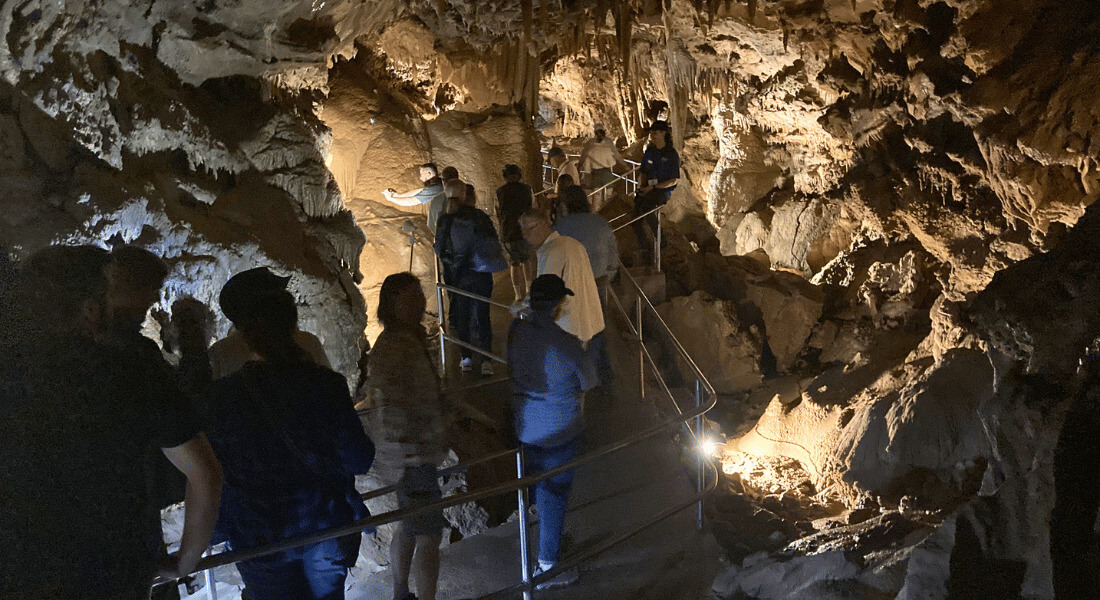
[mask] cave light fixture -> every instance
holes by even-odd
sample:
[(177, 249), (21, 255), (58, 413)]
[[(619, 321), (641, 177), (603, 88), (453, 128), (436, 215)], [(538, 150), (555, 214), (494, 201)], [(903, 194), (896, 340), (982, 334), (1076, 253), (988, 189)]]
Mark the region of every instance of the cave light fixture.
[(703, 456), (709, 458), (718, 458), (723, 445), (719, 440), (709, 437), (699, 439), (697, 450)]

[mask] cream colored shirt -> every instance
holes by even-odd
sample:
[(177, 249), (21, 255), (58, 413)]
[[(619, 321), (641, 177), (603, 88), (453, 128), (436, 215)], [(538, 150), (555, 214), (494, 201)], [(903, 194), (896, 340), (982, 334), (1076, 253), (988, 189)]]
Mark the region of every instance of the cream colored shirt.
[(620, 153), (610, 138), (605, 137), (602, 141), (597, 142), (594, 138), (588, 142), (584, 151), (585, 165), (581, 165), (585, 171), (590, 171), (595, 169), (610, 168), (623, 161)]
[(537, 271), (539, 275), (550, 273), (562, 278), (567, 288), (573, 291), (575, 295), (566, 297), (556, 323), (567, 332), (572, 334), (585, 344), (604, 329), (605, 325), (598, 290), (587, 252), (582, 244), (573, 238), (552, 232), (537, 250)]
[[(216, 342), (210, 347), (208, 352), (212, 370), (213, 379), (217, 380), (236, 372), (248, 362), (253, 356), (253, 352), (242, 335), (235, 328), (230, 330), (226, 337)], [(315, 335), (297, 329), (294, 334), (294, 342), (309, 355), (314, 363), (327, 368), (332, 368), (320, 341)]]

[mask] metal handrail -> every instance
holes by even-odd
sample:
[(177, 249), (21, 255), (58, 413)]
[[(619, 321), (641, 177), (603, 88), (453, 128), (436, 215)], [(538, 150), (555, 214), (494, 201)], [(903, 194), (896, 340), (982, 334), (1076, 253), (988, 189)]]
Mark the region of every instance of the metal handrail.
[[(442, 364), (446, 365), (446, 357), (445, 342), (450, 342), (479, 354), (494, 361), (507, 364), (507, 360), (452, 336), (446, 333), (445, 328), (441, 318), (440, 323), (440, 359)], [(443, 313), (441, 290), (461, 295), (484, 302), (492, 306), (500, 307), (510, 311), (512, 307), (507, 305), (457, 287), (437, 282), (437, 301), (440, 305), (440, 312)]]
[(675, 335), (645, 294), (635, 279), (620, 261), (620, 273), (624, 274), (626, 279), (637, 292), (638, 299), (643, 302), (652, 312), (673, 343), (675, 350), (685, 361), (694, 373), (696, 377), (704, 386), (706, 391), (712, 398), (717, 396), (715, 389), (711, 384), (708, 379), (688, 353), (680, 341)]
[[(615, 302), (616, 306), (623, 315), (632, 335), (640, 338), (640, 333), (631, 322), (630, 315), (622, 304), (617, 295), (612, 294), (611, 296)], [(684, 414), (678, 403), (674, 395), (663, 377), (657, 378), (662, 390), (669, 399), (674, 408), (680, 416)], [(649, 365), (655, 372), (659, 372), (659, 366), (649, 350), (644, 344), (641, 344), (640, 349)], [(698, 441), (696, 432), (692, 431), (685, 421), (685, 427), (689, 436)], [(620, 263), (620, 267), (625, 271), (626, 267)]]
[[(533, 475), (506, 482), (491, 485), (482, 490), (467, 492), (419, 506), (396, 510), (358, 520), (353, 523), (247, 550), (218, 553), (201, 559), (192, 573), (264, 556), (286, 550), (360, 532), (364, 530), (437, 510), (475, 501), (528, 487), (552, 476), (585, 465), (611, 453), (631, 446), (681, 423), (698, 417), (713, 408), (717, 400), (713, 396), (710, 403), (685, 415), (680, 415), (613, 443), (587, 453), (569, 462)], [(519, 449), (512, 449), (499, 455), (514, 454)]]
[[(665, 205), (660, 205), (640, 215), (636, 216), (629, 221), (613, 228), (612, 230), (616, 232), (648, 216), (661, 210)], [(615, 220), (631, 213), (625, 213), (614, 219)]]
[(530, 590), (532, 586), (555, 577), (560, 574), (579, 565), (588, 559), (599, 554), (695, 504), (701, 503), (704, 498), (716, 489), (719, 481), (717, 466), (712, 462), (708, 462), (712, 476), (712, 482), (709, 487), (699, 492), (687, 500), (668, 508), (628, 531), (622, 534), (605, 539), (601, 542), (570, 558), (561, 560), (551, 569), (546, 571), (524, 583), (520, 583), (489, 594), (481, 596), (477, 600), (494, 600), (521, 591)]
[[(535, 475), (522, 476), (522, 448), (503, 450), (440, 470), (440, 476), (456, 472), (474, 465), (512, 455), (516, 456), (519, 477), (515, 480), (491, 485), (481, 490), (459, 494), (420, 506), (396, 510), (359, 520), (353, 523), (285, 541), (242, 551), (224, 552), (201, 559), (193, 573), (351, 534), (418, 515), (514, 491), (520, 492), (520, 519), (523, 573), (523, 582), (481, 597), (486, 600), (519, 591), (528, 599), (534, 585), (547, 580), (692, 505), (698, 504), (698, 526), (702, 528), (702, 499), (717, 486), (718, 474), (714, 463), (699, 458), (697, 493), (688, 501), (669, 508), (623, 534), (606, 539), (601, 543), (559, 563), (553, 568), (535, 577), (530, 577), (527, 566), (526, 529), (526, 514), (523, 490), (540, 481), (593, 462), (611, 453), (632, 446), (675, 426), (685, 426), (693, 419), (697, 420), (696, 440), (701, 436), (703, 415), (715, 406), (717, 398), (714, 388), (657, 311), (638, 283), (619, 261), (621, 270), (637, 295), (637, 327), (630, 325), (631, 331), (638, 339), (642, 355), (648, 360), (663, 389), (677, 409), (677, 415), (649, 428), (585, 454), (573, 460)], [(696, 375), (695, 409), (685, 414), (658, 370), (655, 360), (645, 346), (642, 328), (644, 307), (648, 307), (673, 342), (674, 347)], [(443, 288), (500, 306), (507, 306), (451, 286), (437, 284), (437, 294)], [(385, 495), (396, 490), (395, 485), (363, 493), (362, 498), (369, 499)], [(705, 490), (704, 463), (710, 467), (714, 482)], [(613, 289), (611, 294), (620, 311), (627, 312)], [(641, 395), (645, 396), (645, 373), (640, 369)], [(709, 402), (702, 403), (702, 392), (705, 387)]]

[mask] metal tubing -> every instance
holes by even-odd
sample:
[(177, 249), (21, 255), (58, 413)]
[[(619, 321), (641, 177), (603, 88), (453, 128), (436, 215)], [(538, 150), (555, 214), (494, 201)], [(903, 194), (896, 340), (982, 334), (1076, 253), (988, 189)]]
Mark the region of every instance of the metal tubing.
[(641, 400), (645, 398), (645, 371), (644, 367), (645, 363), (645, 347), (643, 329), (643, 311), (640, 297), (636, 302), (636, 317), (637, 325), (636, 330), (638, 335), (639, 351), (639, 392)]
[[(522, 580), (525, 585), (523, 593), (524, 600), (531, 600), (531, 588), (528, 584), (531, 578), (527, 534), (527, 505), (526, 488), (521, 487), (516, 490), (518, 502), (520, 557)], [(522, 446), (516, 454), (517, 480), (523, 480), (524, 476), (523, 454)]]
[[(517, 449), (508, 449), (493, 453), (448, 467), (437, 470), (437, 474), (440, 478), (448, 476), (454, 473), (466, 472), (468, 468), (480, 464), (517, 453)], [(397, 490), (398, 484), (391, 485), (366, 492), (361, 494), (361, 500), (367, 500), (386, 495)]]
[(506, 364), (507, 362), (505, 358), (497, 356), (493, 354), (452, 336), (443, 334), (443, 338), (447, 341), (477, 353), (485, 357), (498, 362)]
[(633, 223), (646, 217), (656, 212), (661, 210), (662, 206), (659, 206), (653, 209), (635, 217), (629, 221), (623, 224), (616, 226), (612, 231), (618, 231)]
[(452, 293), (464, 296), (490, 304), (490, 305), (506, 309), (511, 309), (510, 305), (494, 301), (490, 298), (467, 291), (460, 288), (441, 283), (437, 283), (437, 287), (448, 291), (449, 294)]
[(446, 374), (446, 351), (445, 347), (446, 316), (443, 303), (443, 285), (439, 283), (438, 272), (438, 264), (437, 262), (436, 293), (439, 328), (440, 368), (442, 373)]
[[(593, 462), (613, 452), (624, 449), (660, 433), (674, 426), (679, 426), (696, 417), (696, 410), (689, 414), (671, 419), (585, 454), (571, 461), (517, 481), (494, 484), (477, 491), (458, 494), (423, 505), (395, 510), (365, 518), (350, 524), (321, 531), (316, 533), (247, 550), (222, 553), (203, 558), (193, 572), (264, 556), (285, 550), (355, 533), (381, 525), (403, 520), (422, 514), (491, 497), (523, 487), (528, 487), (540, 481)], [(713, 397), (704, 410), (713, 408)]]
[(667, 324), (655, 308), (642, 291), (640, 286), (631, 274), (620, 262), (620, 272), (625, 279), (637, 291), (639, 301), (645, 302), (654, 315), (659, 325), (669, 334), (669, 338), (672, 342), (676, 350), (689, 366), (696, 376), (702, 383), (708, 395), (713, 400), (716, 396), (715, 390), (696, 363), (686, 351), (678, 339), (671, 331)]
[(651, 526), (673, 516), (694, 504), (707, 494), (717, 488), (718, 480), (717, 468), (712, 465), (713, 480), (708, 489), (695, 495), (683, 502), (677, 504), (664, 510), (628, 531), (622, 534), (608, 538), (586, 549), (583, 553), (561, 560), (551, 569), (534, 578), (529, 582), (522, 583), (479, 597), (478, 600), (493, 600), (509, 597), (522, 588), (554, 578), (559, 574), (580, 564), (589, 558), (598, 554), (630, 538)]
[[(698, 450), (697, 483), (697, 490), (701, 495), (704, 484), (704, 461), (710, 462), (710, 457), (704, 456), (702, 452)], [(696, 379), (694, 388), (695, 404), (697, 411), (702, 405), (702, 400), (701, 385), (699, 379)], [(703, 414), (699, 413), (696, 424), (696, 437), (697, 444), (703, 440)], [(703, 499), (700, 498), (697, 508), (697, 530), (702, 532), (703, 524)]]
[(208, 569), (204, 571), (206, 595), (209, 600), (218, 600), (218, 596), (216, 588), (216, 580), (212, 569)]
[(661, 270), (661, 248), (662, 226), (662, 212), (659, 206), (656, 214), (657, 218), (657, 225), (653, 252), (655, 259), (655, 267), (658, 272)]

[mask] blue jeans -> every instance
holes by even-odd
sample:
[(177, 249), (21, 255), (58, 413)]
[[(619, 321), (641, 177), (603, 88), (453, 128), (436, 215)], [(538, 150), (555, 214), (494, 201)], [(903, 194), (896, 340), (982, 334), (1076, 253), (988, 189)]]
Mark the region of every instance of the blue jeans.
[(345, 582), (349, 568), (354, 565), (358, 557), (361, 535), (357, 533), (237, 563), (237, 566), (250, 598), (254, 600), (343, 600)]
[[(562, 536), (564, 532), (565, 517), (574, 474), (572, 469), (536, 483), (534, 487), (533, 501), (539, 506), (539, 549), (538, 560), (546, 562), (557, 562), (560, 557)], [(569, 462), (577, 457), (582, 445), (582, 437), (577, 437), (570, 441), (555, 447), (547, 448), (524, 444), (525, 475), (533, 475)]]
[[(490, 304), (458, 294), (451, 294), (450, 309), (450, 324), (456, 338), (487, 351), (491, 351), (492, 341), (492, 332), (490, 320)], [(491, 273), (481, 273), (470, 270), (460, 273), (456, 278), (454, 286), (469, 292), (486, 297), (491, 297), (493, 286), (493, 277)], [(461, 356), (465, 358), (474, 354), (471, 350), (462, 347)]]

